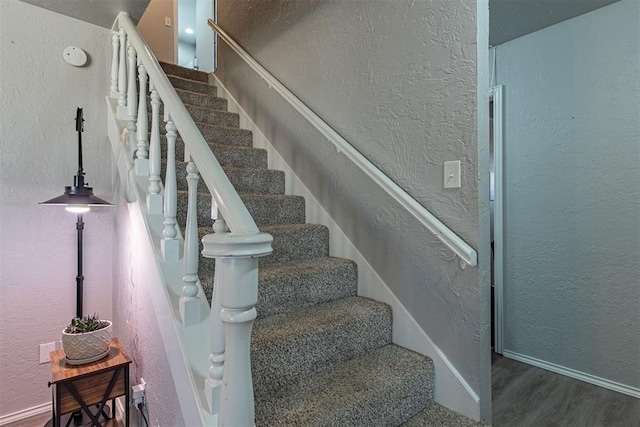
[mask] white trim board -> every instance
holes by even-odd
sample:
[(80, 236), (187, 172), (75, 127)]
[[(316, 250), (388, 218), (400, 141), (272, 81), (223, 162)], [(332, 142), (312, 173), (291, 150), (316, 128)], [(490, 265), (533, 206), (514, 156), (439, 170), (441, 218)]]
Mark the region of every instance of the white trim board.
[(2, 416), (0, 416), (0, 426), (6, 425), (15, 422), (24, 420), (47, 412), (52, 413), (52, 402), (47, 402), (42, 404), (15, 412)]
[(358, 267), (358, 295), (384, 302), (390, 305), (393, 311), (393, 342), (399, 345), (430, 357), (434, 361), (435, 377), (435, 397), (436, 402), (470, 418), (479, 420), (480, 414), (479, 397), (442, 352), (433, 342), (389, 288), (325, 210), (318, 201), (279, 154), (270, 142), (214, 74), (212, 83), (218, 87), (218, 96), (228, 100), (228, 111), (240, 114), (240, 127), (253, 131), (254, 147), (266, 149), (268, 153), (268, 164), (269, 168), (285, 171), (285, 187), (287, 193), (305, 197), (305, 212), (307, 221), (328, 226), (330, 235), (330, 255), (350, 259), (356, 262)]
[(503, 356), (521, 362), (550, 371), (578, 380), (599, 386), (611, 390), (631, 396), (636, 398), (640, 398), (640, 389), (586, 373), (528, 356), (506, 350), (503, 350)]

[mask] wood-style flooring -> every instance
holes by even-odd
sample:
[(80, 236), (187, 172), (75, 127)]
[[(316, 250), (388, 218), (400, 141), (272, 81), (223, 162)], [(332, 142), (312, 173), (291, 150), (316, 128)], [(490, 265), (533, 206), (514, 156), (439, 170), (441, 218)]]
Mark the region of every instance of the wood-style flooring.
[(606, 389), (494, 354), (492, 362), (493, 427), (640, 427), (640, 399)]

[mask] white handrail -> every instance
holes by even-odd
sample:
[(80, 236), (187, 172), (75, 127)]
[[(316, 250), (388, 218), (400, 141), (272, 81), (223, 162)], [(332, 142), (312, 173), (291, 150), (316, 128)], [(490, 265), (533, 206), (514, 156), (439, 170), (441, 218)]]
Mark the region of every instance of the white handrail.
[(476, 251), (381, 171), (300, 100), (261, 65), (220, 27), (213, 20), (209, 19), (208, 24), (260, 77), (266, 81), (270, 88), (274, 89), (294, 108), (304, 117), (325, 137), (334, 144), (338, 151), (343, 153), (364, 172), (417, 219), (429, 230), (467, 264), (471, 266), (477, 266), (477, 255)]
[(169, 113), (202, 177), (233, 234), (255, 234), (259, 231), (254, 221), (201, 134), (192, 118), (179, 98), (177, 94), (153, 53), (147, 47), (127, 13), (121, 12), (118, 16), (119, 25), (126, 31), (130, 45), (134, 47), (140, 60), (164, 103), (164, 107)]

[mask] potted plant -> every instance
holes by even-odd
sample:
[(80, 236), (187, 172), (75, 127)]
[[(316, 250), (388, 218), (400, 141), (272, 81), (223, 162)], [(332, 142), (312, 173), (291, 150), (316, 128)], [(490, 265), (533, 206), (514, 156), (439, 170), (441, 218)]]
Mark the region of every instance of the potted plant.
[(100, 320), (97, 314), (80, 317), (75, 317), (67, 327), (62, 331), (62, 341), (67, 363), (76, 365), (93, 362), (107, 356), (109, 352), (112, 335), (112, 321)]

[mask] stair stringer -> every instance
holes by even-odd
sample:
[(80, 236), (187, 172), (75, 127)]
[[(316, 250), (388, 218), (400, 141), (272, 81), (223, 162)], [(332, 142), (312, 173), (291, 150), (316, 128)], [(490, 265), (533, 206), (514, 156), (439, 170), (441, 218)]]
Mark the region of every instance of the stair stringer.
[[(155, 316), (158, 324), (163, 344), (185, 425), (192, 426), (218, 426), (217, 414), (212, 415), (204, 407), (204, 383), (209, 365), (210, 344), (209, 331), (209, 306), (201, 287), (198, 297), (204, 306), (201, 310), (202, 315), (200, 323), (184, 328), (181, 323), (178, 308), (178, 300), (182, 286), (183, 267), (181, 261), (169, 263), (163, 261), (160, 246), (160, 238), (163, 228), (163, 216), (146, 214), (146, 178), (135, 176), (132, 159), (127, 146), (123, 141), (127, 136), (119, 131), (126, 127), (126, 122), (117, 119), (116, 103), (107, 96), (107, 129), (117, 170), (117, 176), (123, 187), (129, 216), (136, 239), (136, 257), (140, 264), (145, 265), (145, 274), (137, 274), (136, 278), (144, 282), (138, 284), (149, 287)], [(180, 231), (177, 236), (182, 254), (184, 240)]]
[(435, 379), (434, 401), (471, 419), (480, 420), (479, 397), (436, 344), (430, 338), (369, 263), (291, 168), (218, 78), (212, 73), (210, 82), (218, 87), (218, 96), (228, 101), (228, 111), (240, 114), (240, 128), (252, 130), (254, 147), (266, 149), (268, 153), (268, 168), (285, 171), (285, 182), (286, 194), (305, 197), (305, 215), (308, 223), (321, 224), (329, 228), (330, 255), (354, 260), (358, 267), (358, 295), (386, 303), (392, 307), (393, 317), (392, 341), (396, 344), (430, 357), (434, 361)]

